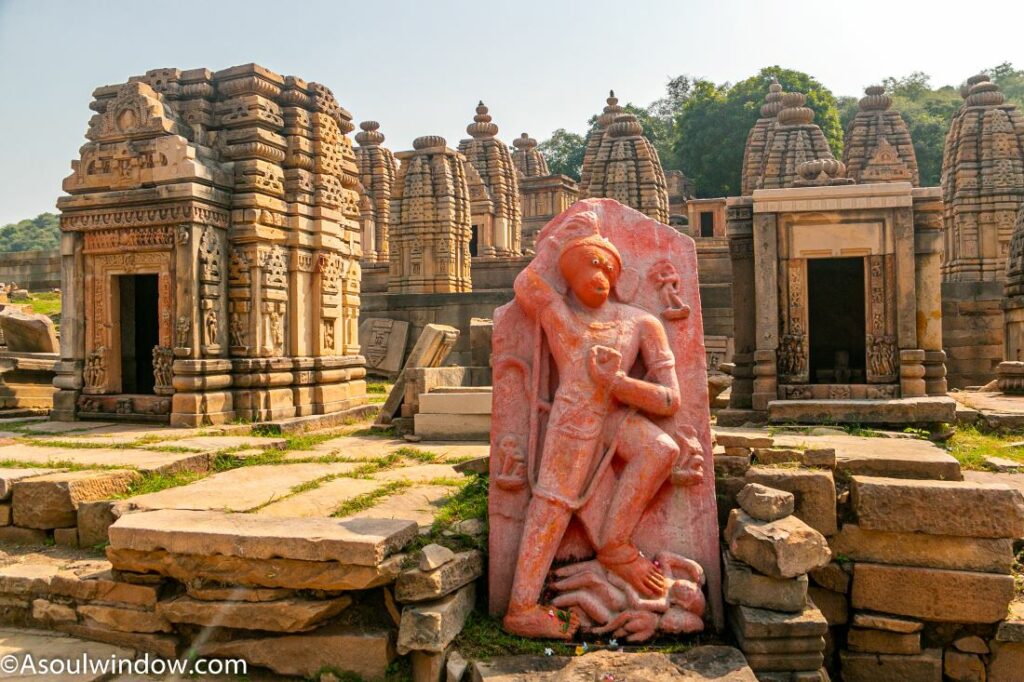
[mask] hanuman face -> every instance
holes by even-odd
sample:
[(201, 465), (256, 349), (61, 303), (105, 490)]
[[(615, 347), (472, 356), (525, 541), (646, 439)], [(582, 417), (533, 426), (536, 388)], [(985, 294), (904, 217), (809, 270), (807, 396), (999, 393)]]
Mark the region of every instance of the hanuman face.
[(562, 275), (579, 301), (591, 308), (598, 308), (606, 302), (620, 274), (617, 261), (609, 252), (595, 245), (588, 244), (566, 251), (560, 259), (559, 264)]

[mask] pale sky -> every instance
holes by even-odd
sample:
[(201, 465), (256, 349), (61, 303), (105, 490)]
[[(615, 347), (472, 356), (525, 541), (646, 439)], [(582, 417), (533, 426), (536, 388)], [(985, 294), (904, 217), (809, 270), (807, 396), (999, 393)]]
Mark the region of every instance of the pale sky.
[(234, 1), (0, 0), (0, 225), (52, 210), (87, 129), (92, 89), (161, 67), (220, 69), (254, 61), (276, 72), (326, 84), (357, 120), (377, 119), (391, 149), (407, 150), (416, 136), (441, 133), (453, 148), (463, 136), (478, 99), (484, 99), (507, 144), (523, 130), (541, 140), (560, 127), (583, 133), (588, 118), (601, 110), (608, 88), (614, 88), (622, 101), (645, 105), (662, 96), (668, 78), (685, 73), (721, 82), (742, 80), (769, 64), (807, 71), (838, 95), (860, 95), (864, 87), (885, 77), (921, 70), (931, 75), (933, 85), (958, 84), (978, 71), (1008, 60), (1024, 68), (1024, 1), (963, 2), (833, 1), (649, 0), (519, 0), (515, 2), (436, 0)]

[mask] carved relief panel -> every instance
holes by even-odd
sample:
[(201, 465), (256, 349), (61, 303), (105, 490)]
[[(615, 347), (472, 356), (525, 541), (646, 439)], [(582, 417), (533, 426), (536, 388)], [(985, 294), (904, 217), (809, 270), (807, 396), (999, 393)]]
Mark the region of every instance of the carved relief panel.
[(896, 300), (895, 263), (893, 255), (872, 255), (865, 259), (866, 275), (865, 279), (866, 372), (868, 383), (888, 383), (897, 381), (899, 370), (896, 340)]
[(807, 259), (786, 259), (781, 262), (779, 284), (780, 306), (780, 332), (778, 354), (778, 372), (781, 381), (792, 383), (805, 383), (809, 382), (807, 298)]

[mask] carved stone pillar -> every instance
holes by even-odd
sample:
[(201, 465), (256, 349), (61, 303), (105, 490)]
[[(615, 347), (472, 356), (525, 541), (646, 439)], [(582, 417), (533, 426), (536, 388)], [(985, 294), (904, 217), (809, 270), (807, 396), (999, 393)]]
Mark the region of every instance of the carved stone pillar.
[(767, 411), (769, 402), (777, 399), (778, 387), (776, 372), (777, 368), (776, 352), (772, 350), (759, 350), (754, 353), (752, 408), (757, 411)]
[(753, 390), (753, 354), (756, 347), (755, 312), (754, 259), (753, 248), (752, 199), (748, 197), (727, 199), (727, 232), (733, 281), (732, 296), (734, 315), (734, 349), (733, 361), (735, 366), (732, 372), (733, 381), (731, 389), (729, 405), (730, 409), (751, 410), (751, 398)]
[(948, 388), (946, 376), (946, 355), (945, 351), (939, 350), (926, 350), (924, 362), (925, 372), (926, 393), (930, 396), (944, 396), (948, 393)]
[(61, 279), (62, 285), (61, 312), (62, 316), (60, 342), (61, 358), (56, 367), (54, 386), (60, 390), (55, 394), (51, 418), (55, 420), (68, 421), (76, 419), (76, 405), (83, 386), (84, 348), (84, 337), (85, 331), (84, 318), (81, 313), (84, 309), (84, 261), (82, 253), (83, 243), (82, 235), (77, 232), (63, 232), (61, 236)]

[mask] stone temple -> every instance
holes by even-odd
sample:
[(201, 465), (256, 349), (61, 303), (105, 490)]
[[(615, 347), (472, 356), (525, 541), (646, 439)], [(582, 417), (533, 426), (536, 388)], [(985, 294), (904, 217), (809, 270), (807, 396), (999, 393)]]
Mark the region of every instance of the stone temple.
[[(938, 188), (918, 189), (910, 183), (912, 155), (900, 156), (908, 141), (887, 111), (887, 97), (871, 88), (848, 132), (848, 162), (860, 172), (861, 182), (856, 184), (844, 164), (834, 158), (801, 93), (784, 93), (775, 122), (765, 115), (750, 134), (747, 169), (758, 169), (759, 175), (745, 180), (753, 195), (728, 200), (728, 232), (732, 265), (735, 332), (735, 365), (730, 407), (719, 415), (720, 425), (766, 417), (773, 421), (856, 421), (862, 423), (952, 420), (953, 404), (947, 397), (940, 316), (941, 200)], [(762, 134), (765, 140), (760, 164), (748, 158), (757, 154)], [(768, 97), (779, 94), (774, 83)]]
[(357, 336), (360, 297), (359, 178), (350, 139), (351, 118), (326, 87), (249, 64), (220, 71), (164, 69), (95, 90), (86, 142), (60, 197), (63, 295), (61, 353), (56, 380), (54, 418), (127, 416), (188, 426), (246, 419), (257, 421), (338, 412), (365, 403), (364, 369)]
[(942, 186), (944, 230), (943, 295), (943, 326), (950, 366), (950, 386), (960, 387), (985, 385), (994, 378), (996, 365), (1003, 359), (1003, 331), (1001, 306), (1008, 251), (1018, 210), (1024, 200), (1024, 117), (1014, 104), (1008, 103), (996, 85), (984, 74), (970, 77), (961, 92), (964, 102), (951, 121), (943, 155)]

